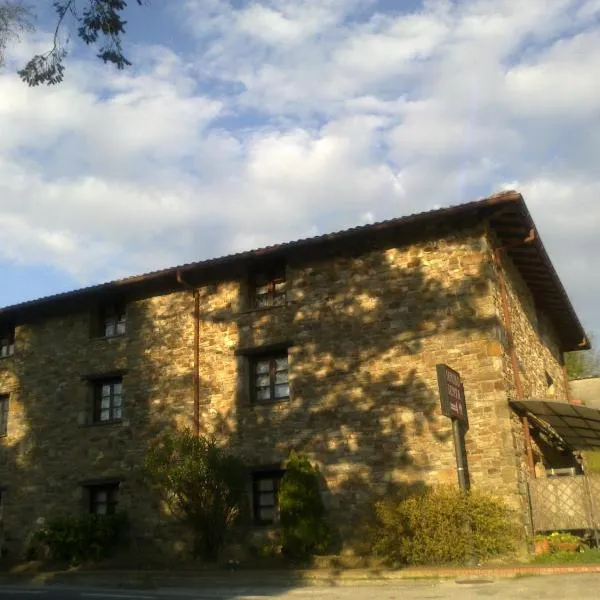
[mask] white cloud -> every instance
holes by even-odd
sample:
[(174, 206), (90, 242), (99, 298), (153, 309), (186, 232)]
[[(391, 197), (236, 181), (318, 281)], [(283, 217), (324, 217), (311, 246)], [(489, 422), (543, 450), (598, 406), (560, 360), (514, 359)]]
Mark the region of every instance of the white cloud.
[[(192, 0), (167, 9), (194, 38), (194, 49), (141, 45), (132, 49), (135, 68), (119, 74), (92, 60), (70, 62), (67, 80), (58, 88), (29, 90), (8, 70), (0, 78), (0, 218), (11, 227), (0, 230), (0, 258), (58, 267), (86, 282), (310, 235), (476, 198), (512, 181), (523, 189), (550, 253), (588, 325), (600, 330), (593, 301), (600, 290), (592, 288), (586, 271), (600, 246), (594, 233), (600, 225), (596, 199), (600, 190), (595, 158), (600, 154), (599, 86), (595, 72), (600, 60), (600, 31), (597, 0), (527, 0), (516, 9), (514, 0), (431, 1), (407, 12), (380, 10), (378, 2), (357, 0), (222, 2), (218, 0)], [(21, 60), (45, 41), (39, 36), (20, 46), (12, 60)]]

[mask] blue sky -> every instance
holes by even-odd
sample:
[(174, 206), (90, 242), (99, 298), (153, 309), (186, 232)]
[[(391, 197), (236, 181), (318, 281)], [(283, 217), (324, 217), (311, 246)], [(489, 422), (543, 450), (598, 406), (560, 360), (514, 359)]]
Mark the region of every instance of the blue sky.
[(75, 43), (68, 60), (66, 79), (59, 87), (27, 89), (15, 73), (33, 53), (48, 48), (52, 18), (49, 0), (37, 0), (38, 31), (11, 47), (0, 80), (0, 265), (0, 306), (118, 277), (475, 199), (510, 186), (523, 192), (550, 255), (587, 329), (600, 332), (600, 280), (592, 276), (600, 246), (600, 182), (597, 165), (600, 150), (600, 0), (433, 0), (425, 2), (389, 0), (169, 0), (154, 0), (143, 8), (130, 1), (126, 53), (135, 65), (122, 73), (95, 60), (93, 50)]

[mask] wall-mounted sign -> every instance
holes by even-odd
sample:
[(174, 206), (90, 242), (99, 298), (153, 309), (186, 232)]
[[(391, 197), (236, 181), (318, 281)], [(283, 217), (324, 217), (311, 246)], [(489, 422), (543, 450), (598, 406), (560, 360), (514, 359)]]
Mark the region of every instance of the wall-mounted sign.
[(438, 364), (436, 367), (442, 414), (452, 419), (452, 425), (456, 457), (458, 481), (461, 490), (466, 491), (470, 489), (467, 455), (464, 434), (469, 428), (463, 384), (459, 373), (444, 364)]
[(442, 414), (452, 419), (458, 419), (464, 424), (466, 429), (468, 429), (468, 421), (463, 384), (459, 373), (444, 364), (438, 364), (436, 368), (440, 397)]

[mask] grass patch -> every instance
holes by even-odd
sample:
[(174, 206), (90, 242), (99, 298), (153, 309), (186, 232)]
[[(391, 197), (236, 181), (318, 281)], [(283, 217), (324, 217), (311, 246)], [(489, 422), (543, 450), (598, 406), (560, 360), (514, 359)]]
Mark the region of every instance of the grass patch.
[(585, 549), (584, 551), (578, 552), (564, 552), (558, 551), (540, 555), (535, 557), (532, 561), (533, 564), (544, 565), (579, 564), (583, 565), (594, 564), (600, 564), (600, 550), (596, 549)]

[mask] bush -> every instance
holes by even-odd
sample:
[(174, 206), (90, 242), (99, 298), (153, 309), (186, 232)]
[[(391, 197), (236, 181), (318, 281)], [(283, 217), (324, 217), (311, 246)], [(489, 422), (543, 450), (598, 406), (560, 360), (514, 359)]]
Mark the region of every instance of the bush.
[(398, 563), (419, 565), (466, 564), (473, 559), (480, 561), (515, 551), (518, 529), (511, 511), (500, 501), (488, 495), (477, 492), (462, 493), (454, 488), (439, 487), (418, 495), (399, 500), (385, 500), (376, 505), (377, 524), (375, 528), (373, 548), (375, 553)]
[(282, 544), (283, 552), (288, 556), (295, 558), (305, 558), (314, 553), (320, 553), (325, 551), (329, 543), (330, 537), (330, 531), (325, 518), (325, 508), (322, 501), (319, 485), (319, 471), (313, 467), (307, 457), (292, 453), (287, 461), (285, 473), (280, 484), (279, 499)]
[(227, 534), (238, 518), (243, 508), (246, 495), (244, 484), (247, 470), (239, 459), (229, 454), (213, 440), (196, 434), (189, 430), (173, 434), (166, 434), (154, 442), (146, 457), (145, 466), (148, 479), (160, 492), (173, 515), (189, 526), (194, 536), (194, 554), (210, 561), (216, 560)]
[(48, 525), (34, 534), (28, 554), (34, 554), (40, 550), (50, 559), (78, 563), (88, 560), (97, 560), (111, 557), (120, 546), (124, 544), (127, 535), (129, 522), (125, 512), (112, 515), (60, 516), (50, 520)]

